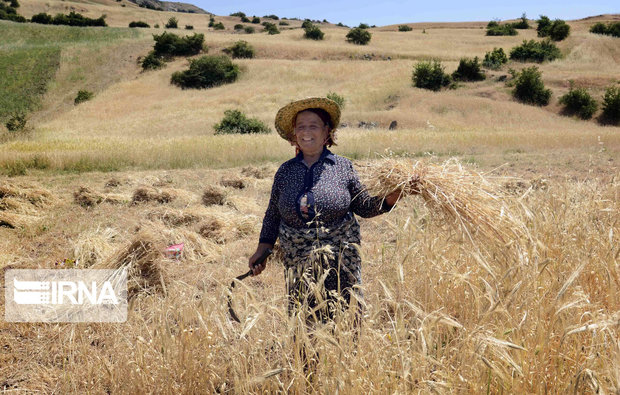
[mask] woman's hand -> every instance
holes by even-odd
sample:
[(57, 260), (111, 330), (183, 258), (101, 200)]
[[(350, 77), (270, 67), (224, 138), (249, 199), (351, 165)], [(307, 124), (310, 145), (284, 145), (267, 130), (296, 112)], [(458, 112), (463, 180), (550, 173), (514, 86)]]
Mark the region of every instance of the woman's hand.
[[(385, 197), (386, 203), (391, 206), (394, 206), (399, 199), (404, 195), (402, 188), (398, 188), (398, 189), (392, 192)], [(416, 175), (411, 177), (407, 190), (408, 194), (420, 194), (419, 185), (420, 178)]]
[(273, 244), (264, 243), (260, 243), (257, 248), (255, 253), (249, 258), (249, 267), (252, 271), (254, 276), (258, 275), (265, 269), (266, 265), (266, 261), (259, 265), (255, 265), (256, 262), (267, 249), (273, 248)]

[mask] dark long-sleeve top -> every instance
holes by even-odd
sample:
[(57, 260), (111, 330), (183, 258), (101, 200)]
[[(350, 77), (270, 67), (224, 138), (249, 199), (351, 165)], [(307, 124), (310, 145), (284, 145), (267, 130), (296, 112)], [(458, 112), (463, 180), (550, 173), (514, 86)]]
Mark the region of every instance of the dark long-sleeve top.
[[(263, 221), (259, 242), (264, 243), (274, 244), (278, 237), (279, 226), (282, 220), (288, 226), (298, 229), (319, 226), (334, 227), (356, 214), (366, 218), (375, 216), (390, 210), (390, 206), (380, 197), (371, 197), (361, 183), (357, 174), (350, 160), (334, 154), (325, 148), (317, 162), (310, 167), (304, 163), (302, 153), (282, 164), (275, 175), (269, 203)], [(300, 202), (304, 194), (307, 198), (308, 212), (309, 218), (304, 218), (300, 208)]]

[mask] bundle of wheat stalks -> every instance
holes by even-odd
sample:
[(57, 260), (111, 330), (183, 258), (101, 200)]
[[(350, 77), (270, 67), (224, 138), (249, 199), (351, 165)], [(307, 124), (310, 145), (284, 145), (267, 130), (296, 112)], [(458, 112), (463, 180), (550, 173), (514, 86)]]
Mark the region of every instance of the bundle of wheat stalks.
[(447, 222), (455, 225), (463, 231), (470, 240), (482, 238), (490, 242), (494, 241), (505, 245), (526, 235), (527, 231), (523, 220), (511, 210), (508, 197), (502, 190), (502, 183), (493, 182), (492, 178), (464, 167), (457, 159), (450, 159), (441, 164), (434, 164), (408, 159), (388, 157), (362, 166), (364, 183), (371, 194), (384, 197), (397, 190), (401, 190), (404, 195), (419, 194), (434, 214), (441, 215)]

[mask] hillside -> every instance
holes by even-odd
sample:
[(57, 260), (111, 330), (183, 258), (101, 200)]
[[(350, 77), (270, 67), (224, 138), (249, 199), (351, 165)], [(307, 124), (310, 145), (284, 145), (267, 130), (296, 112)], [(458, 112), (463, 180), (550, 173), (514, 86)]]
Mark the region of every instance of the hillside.
[[(29, 17), (37, 13), (79, 12), (96, 19), (105, 13), (109, 28), (86, 28), (0, 22), (0, 144), (0, 271), (19, 268), (100, 268), (128, 264), (132, 269), (132, 298), (126, 323), (10, 323), (0, 318), (0, 391), (79, 393), (532, 393), (618, 393), (620, 361), (618, 307), (620, 303), (620, 128), (600, 121), (601, 107), (590, 121), (564, 115), (558, 100), (572, 85), (585, 88), (600, 103), (607, 88), (620, 83), (620, 39), (588, 33), (592, 23), (620, 20), (620, 15), (605, 15), (569, 21), (571, 36), (557, 44), (564, 57), (536, 65), (552, 95), (550, 105), (538, 107), (517, 102), (512, 95), (512, 72), (535, 64), (510, 61), (497, 70), (485, 70), (486, 79), (435, 92), (412, 87), (412, 69), (421, 60), (438, 59), (448, 74), (456, 70), (461, 57), (482, 57), (496, 47), (508, 52), (524, 40), (537, 39), (534, 28), (507, 37), (485, 36), (486, 22), (407, 23), (413, 30), (399, 33), (397, 25), (373, 28), (370, 44), (359, 46), (346, 42), (347, 28), (323, 22), (324, 41), (305, 40), (298, 20), (274, 21), (282, 33), (268, 36), (257, 23), (254, 35), (234, 31), (239, 17), (214, 16), (226, 29), (209, 29), (209, 15), (150, 10), (125, 0), (22, 0), (20, 13)], [(255, 250), (276, 170), (295, 150), (275, 133), (255, 135), (215, 135), (214, 127), (229, 109), (238, 109), (273, 128), (276, 111), (291, 100), (330, 93), (345, 98), (335, 153), (350, 158), (363, 178), (385, 155), (425, 166), (453, 164), (443, 176), (460, 184), (454, 163), (479, 178), (460, 186), (474, 189), (482, 178), (497, 188), (484, 199), (501, 203), (502, 211), (489, 209), (481, 220), (499, 226), (513, 220), (525, 229), (504, 240), (482, 239), (476, 228), (469, 234), (451, 217), (416, 196), (405, 196), (390, 213), (360, 221), (362, 229), (363, 283), (366, 304), (361, 332), (357, 333), (348, 315), (308, 336), (302, 323), (287, 317), (281, 257), (276, 253), (261, 276), (244, 280), (231, 292), (231, 279), (247, 271), (247, 259)], [(205, 34), (206, 54), (217, 55), (240, 39), (255, 47), (254, 59), (233, 59), (241, 71), (238, 81), (208, 89), (182, 89), (170, 83), (172, 73), (187, 69), (189, 58), (176, 57), (159, 70), (142, 71), (139, 61), (153, 49), (153, 37), (167, 31), (180, 35)], [(3, 121), (15, 111), (28, 112), (27, 127), (18, 133), (6, 130)], [(317, 352), (317, 362), (310, 375), (296, 352), (302, 346)], [(176, 258), (162, 255), (167, 246), (184, 242), (183, 254)], [(232, 322), (226, 305), (231, 294), (242, 323)], [(94, 93), (89, 101), (73, 104), (80, 89)], [(169, 17), (177, 17), (180, 29), (163, 29)], [(129, 21), (149, 22), (151, 28), (129, 29)], [(5, 292), (0, 292), (0, 310), (5, 311)]]

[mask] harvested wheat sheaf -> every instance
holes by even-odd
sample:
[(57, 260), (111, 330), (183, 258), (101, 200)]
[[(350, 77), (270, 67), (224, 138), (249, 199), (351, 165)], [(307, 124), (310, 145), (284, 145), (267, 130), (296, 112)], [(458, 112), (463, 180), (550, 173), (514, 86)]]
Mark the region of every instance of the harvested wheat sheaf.
[(272, 170), (267, 166), (258, 167), (252, 166), (249, 166), (242, 168), (241, 173), (243, 176), (256, 178), (259, 179), (267, 178), (272, 172)]
[(221, 205), (225, 204), (226, 198), (226, 192), (223, 188), (215, 186), (207, 186), (204, 191), (202, 197), (202, 202), (205, 206), (216, 205)]
[(243, 179), (236, 177), (230, 177), (226, 178), (222, 178), (220, 181), (220, 184), (225, 187), (229, 187), (237, 189), (243, 189), (246, 187), (246, 183)]
[(175, 195), (168, 190), (161, 190), (151, 187), (142, 186), (136, 189), (134, 192), (132, 199), (132, 203), (135, 204), (143, 202), (149, 202), (168, 203), (175, 199)]
[(525, 236), (527, 232), (524, 221), (511, 210), (510, 199), (500, 182), (464, 166), (457, 159), (450, 159), (441, 164), (434, 164), (406, 159), (385, 158), (362, 166), (362, 175), (366, 186), (371, 194), (385, 197), (390, 193), (400, 189), (404, 195), (419, 194), (434, 214), (455, 225), (466, 234), (469, 239), (481, 238), (489, 242), (494, 241), (504, 245)]

